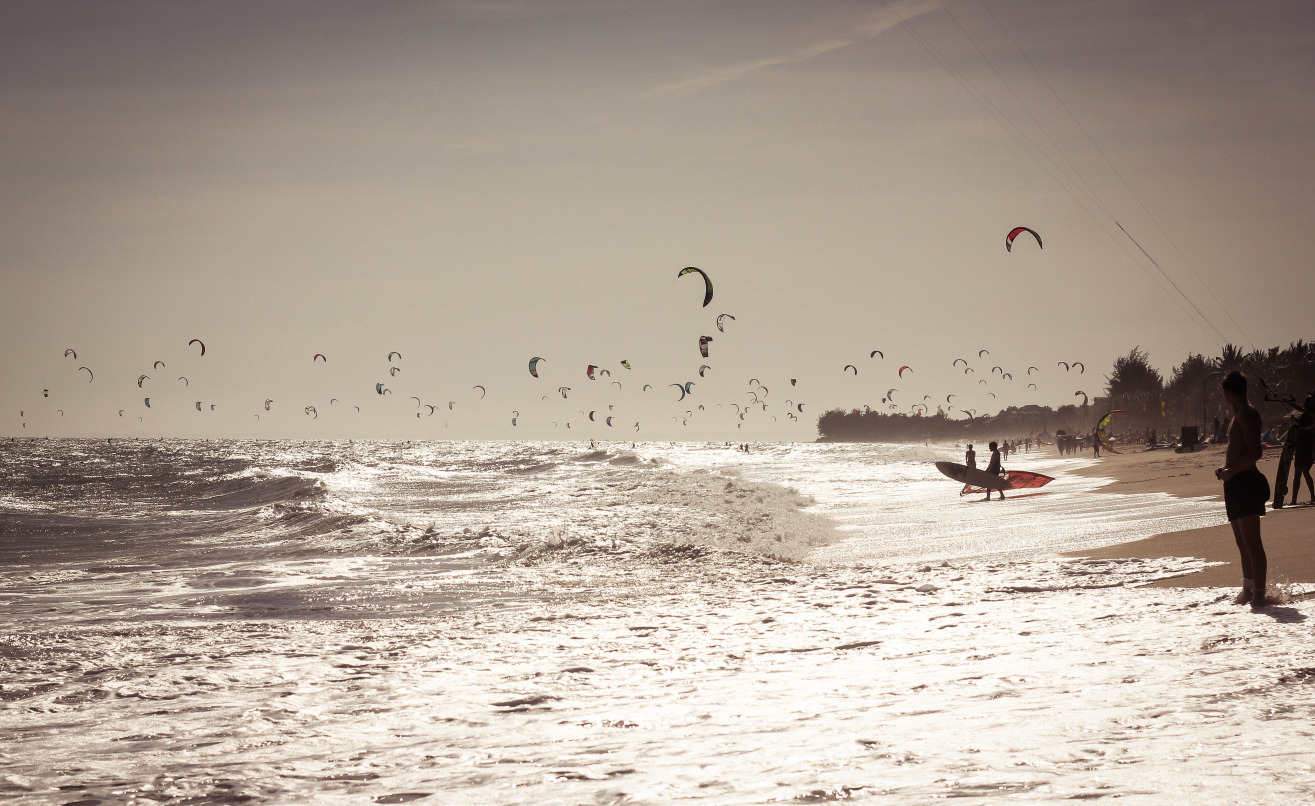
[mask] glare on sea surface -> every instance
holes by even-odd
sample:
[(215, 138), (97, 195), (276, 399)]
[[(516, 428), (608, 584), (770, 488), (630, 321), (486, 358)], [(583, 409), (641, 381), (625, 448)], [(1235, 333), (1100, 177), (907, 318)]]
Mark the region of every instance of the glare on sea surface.
[[(884, 801), (1117, 798), (1134, 802), (1294, 802), (1312, 791), (1309, 713), (1311, 650), (1292, 640), (1307, 605), (1291, 606), (1259, 618), (1213, 591), (1138, 588), (1141, 583), (1201, 567), (1194, 559), (1115, 561), (1057, 557), (1056, 551), (1219, 516), (1203, 502), (1106, 495), (1062, 475), (1063, 460), (1033, 459), (1061, 476), (1052, 494), (991, 505), (963, 500), (924, 467), (940, 447), (783, 446), (744, 456), (719, 447), (644, 445), (582, 462), (572, 446), (425, 447), (251, 448), (241, 467), (219, 481), (196, 475), (217, 510), (179, 510), (152, 536), (168, 560), (152, 562), (129, 540), (5, 573), (6, 650), (0, 656), (8, 790), (33, 803), (164, 797), (292, 802), (441, 802), (537, 803), (874, 799)], [(267, 503), (272, 490), (295, 496)]]

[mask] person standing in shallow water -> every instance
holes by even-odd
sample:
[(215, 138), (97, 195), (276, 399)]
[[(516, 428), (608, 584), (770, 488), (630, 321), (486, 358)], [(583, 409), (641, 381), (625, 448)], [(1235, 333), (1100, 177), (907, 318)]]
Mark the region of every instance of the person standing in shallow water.
[[(985, 471), (994, 475), (1002, 475), (1002, 466), (1001, 453), (996, 442), (992, 440), (987, 447), (992, 451), (991, 457)], [(986, 500), (990, 501), (991, 495), (991, 489), (988, 487), (986, 491)], [(1003, 489), (999, 490), (1001, 500), (1004, 500)]]
[(1228, 427), (1228, 445), (1224, 465), (1214, 472), (1223, 485), (1226, 513), (1238, 547), (1243, 574), (1242, 589), (1235, 601), (1239, 604), (1251, 604), (1254, 609), (1266, 605), (1267, 559), (1261, 539), (1261, 521), (1270, 492), (1268, 480), (1255, 466), (1264, 451), (1261, 444), (1262, 422), (1259, 412), (1249, 403), (1247, 396), (1247, 380), (1241, 372), (1233, 371), (1226, 376), (1221, 385), (1225, 399), (1234, 415)]
[(965, 455), (965, 465), (969, 468), (976, 469), (976, 454), (971, 443), (968, 443)]

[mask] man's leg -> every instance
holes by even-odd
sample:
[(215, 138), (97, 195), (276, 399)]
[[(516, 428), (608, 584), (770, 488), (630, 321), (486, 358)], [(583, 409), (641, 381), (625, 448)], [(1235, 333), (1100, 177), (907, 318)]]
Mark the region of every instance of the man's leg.
[(1234, 532), (1243, 556), (1249, 558), (1249, 572), (1246, 576), (1254, 581), (1252, 602), (1253, 606), (1265, 605), (1267, 566), (1267, 559), (1261, 539), (1260, 515), (1250, 515), (1233, 522)]
[(1237, 604), (1246, 604), (1251, 601), (1254, 588), (1254, 578), (1251, 557), (1241, 525), (1242, 520), (1229, 521), (1239, 553), (1243, 579), (1243, 589), (1233, 602)]

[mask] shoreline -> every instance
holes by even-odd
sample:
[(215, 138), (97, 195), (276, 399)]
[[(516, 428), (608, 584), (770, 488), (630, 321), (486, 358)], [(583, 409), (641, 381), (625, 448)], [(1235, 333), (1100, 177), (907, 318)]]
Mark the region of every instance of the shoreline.
[[(1079, 476), (1113, 479), (1098, 492), (1126, 494), (1162, 492), (1177, 497), (1209, 497), (1217, 500), (1223, 517), (1222, 490), (1212, 471), (1222, 463), (1225, 446), (1212, 446), (1195, 453), (1179, 455), (1171, 451), (1147, 451), (1105, 456), (1088, 466), (1070, 471)], [(1215, 526), (1163, 533), (1147, 538), (1096, 549), (1068, 552), (1063, 555), (1105, 559), (1146, 559), (1168, 557), (1196, 557), (1219, 564), (1185, 576), (1155, 581), (1150, 587), (1196, 588), (1201, 587), (1239, 587), (1241, 576), (1237, 549), (1230, 526), (1226, 523)], [(1303, 485), (1300, 505), (1289, 504), (1279, 511), (1267, 506), (1262, 522), (1262, 536), (1268, 560), (1270, 585), (1315, 584), (1315, 507), (1307, 503), (1307, 492)], [(1265, 450), (1258, 466), (1273, 487), (1280, 450)], [(1296, 479), (1289, 477), (1289, 487), (1293, 488)]]

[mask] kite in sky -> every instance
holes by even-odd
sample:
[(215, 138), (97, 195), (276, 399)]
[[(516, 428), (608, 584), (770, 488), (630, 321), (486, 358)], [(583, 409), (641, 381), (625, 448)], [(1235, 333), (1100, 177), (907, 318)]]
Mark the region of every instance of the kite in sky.
[(1006, 238), (1006, 245), (1007, 251), (1012, 251), (1012, 246), (1016, 237), (1020, 234), (1024, 232), (1030, 233), (1036, 239), (1039, 248), (1042, 248), (1042, 240), (1038, 233), (1031, 229), (1026, 227), (1016, 227), (1009, 232)]
[(707, 274), (702, 270), (693, 266), (682, 269), (678, 273), (678, 277), (692, 273), (696, 273), (703, 277), (705, 285), (705, 294), (703, 303), (703, 307), (707, 307), (710, 303), (713, 297), (713, 286), (711, 281)]

